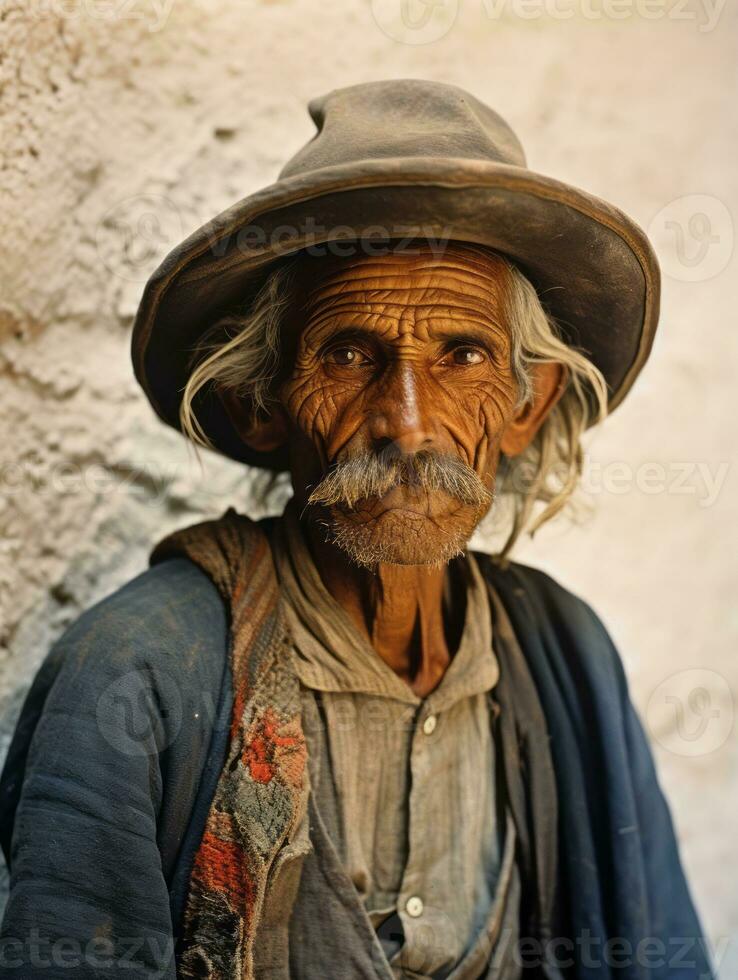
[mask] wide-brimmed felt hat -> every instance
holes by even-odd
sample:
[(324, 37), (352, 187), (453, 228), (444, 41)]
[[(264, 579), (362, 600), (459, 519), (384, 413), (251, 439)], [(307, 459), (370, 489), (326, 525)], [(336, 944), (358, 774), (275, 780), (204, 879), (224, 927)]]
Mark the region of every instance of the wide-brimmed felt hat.
[[(375, 241), (379, 238), (452, 240), (490, 247), (512, 259), (535, 286), (545, 307), (558, 323), (566, 341), (584, 351), (608, 381), (610, 411), (622, 402), (648, 357), (658, 321), (660, 284), (658, 262), (642, 229), (617, 208), (581, 190), (528, 169), (522, 146), (508, 124), (493, 110), (457, 86), (417, 79), (396, 79), (349, 86), (311, 100), (308, 109), (318, 131), (285, 165), (274, 183), (246, 197), (194, 232), (165, 258), (146, 284), (133, 328), (132, 351), (135, 374), (160, 418), (178, 429), (180, 403), (196, 342), (224, 313), (249, 302), (271, 270), (293, 252), (332, 241)], [(218, 397), (206, 393), (197, 403), (198, 420), (216, 447), (230, 457), (269, 469), (285, 468), (284, 455), (254, 453), (240, 441)]]

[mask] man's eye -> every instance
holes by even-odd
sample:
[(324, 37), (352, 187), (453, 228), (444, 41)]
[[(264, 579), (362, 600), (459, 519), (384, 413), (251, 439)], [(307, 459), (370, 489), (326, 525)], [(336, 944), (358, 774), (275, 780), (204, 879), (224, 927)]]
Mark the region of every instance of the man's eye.
[(362, 365), (368, 363), (368, 358), (360, 351), (353, 347), (346, 346), (335, 348), (328, 353), (327, 358), (331, 363), (343, 366), (349, 366)]
[(476, 348), (470, 347), (457, 347), (451, 353), (451, 359), (455, 365), (465, 366), (476, 365), (481, 363), (485, 360), (485, 356), (483, 352)]

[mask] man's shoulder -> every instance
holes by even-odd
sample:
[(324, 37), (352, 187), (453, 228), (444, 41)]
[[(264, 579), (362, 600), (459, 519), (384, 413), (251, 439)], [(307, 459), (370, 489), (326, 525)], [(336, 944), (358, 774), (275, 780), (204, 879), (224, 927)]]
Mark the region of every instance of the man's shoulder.
[(528, 646), (535, 641), (545, 653), (555, 649), (564, 651), (568, 662), (579, 661), (588, 672), (603, 673), (623, 684), (625, 679), (621, 659), (608, 631), (599, 616), (587, 601), (538, 568), (511, 561), (500, 563), (489, 555), (475, 553), (482, 572), (497, 593), (509, 615), (519, 639), (528, 641)]
[[(162, 773), (183, 800), (190, 792), (188, 766), (197, 771), (203, 760), (221, 695), (228, 645), (227, 611), (217, 589), (204, 573), (186, 558), (171, 558), (149, 568), (82, 613), (48, 651), (25, 698), (0, 778), (0, 844), (9, 858), (15, 813), (25, 779), (46, 765), (43, 748), (48, 743), (63, 745), (68, 753), (99, 759), (104, 742), (115, 755), (116, 765), (145, 753), (167, 748), (167, 762), (162, 762)], [(107, 762), (94, 771), (100, 774), (109, 771)]]
[(188, 665), (183, 660), (195, 648), (212, 643), (227, 634), (227, 612), (214, 583), (192, 562), (183, 557), (163, 561), (147, 569), (83, 612), (72, 624), (55, 645), (65, 650), (73, 648), (81, 658), (93, 657), (97, 663), (135, 661), (143, 663), (176, 658), (183, 669)]
[(488, 581), (519, 598), (528, 597), (547, 602), (551, 607), (581, 612), (590, 615), (595, 615), (588, 603), (549, 574), (538, 568), (510, 560), (499, 561), (495, 556), (475, 551), (474, 556)]
[(227, 610), (216, 588), (204, 572), (186, 558), (172, 558), (153, 566), (127, 582), (83, 612), (54, 643), (41, 663), (25, 701), (19, 724), (29, 723), (33, 725), (48, 699), (63, 701), (95, 699), (112, 684), (135, 674), (148, 677), (154, 686), (174, 679), (181, 696), (199, 688), (217, 692), (227, 657), (228, 625)]

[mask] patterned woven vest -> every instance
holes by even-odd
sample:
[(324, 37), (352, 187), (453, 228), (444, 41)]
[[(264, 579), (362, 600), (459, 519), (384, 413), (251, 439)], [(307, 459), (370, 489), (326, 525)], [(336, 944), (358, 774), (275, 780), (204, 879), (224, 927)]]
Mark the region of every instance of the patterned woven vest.
[(203, 837), (195, 857), (183, 916), (181, 953), (178, 976), (214, 980), (250, 980), (254, 975), (254, 940), (263, 908), (267, 877), (277, 852), (296, 830), (306, 811), (308, 794), (306, 744), (300, 721), (299, 683), (290, 663), (291, 651), (286, 624), (281, 611), (278, 586), (266, 534), (253, 522), (230, 507), (221, 518), (189, 527), (164, 538), (151, 553), (152, 563), (174, 556), (187, 556), (211, 578), (222, 596), (230, 615), (230, 665), (233, 681), (233, 707), (227, 756), (209, 809)]

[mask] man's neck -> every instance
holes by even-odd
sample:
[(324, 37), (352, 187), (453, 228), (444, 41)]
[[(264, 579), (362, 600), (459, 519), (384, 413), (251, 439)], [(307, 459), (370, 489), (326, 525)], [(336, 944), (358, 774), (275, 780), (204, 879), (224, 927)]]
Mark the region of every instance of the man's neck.
[(336, 546), (326, 542), (322, 533), (308, 522), (305, 528), (313, 558), (324, 585), (370, 642), (378, 654), (410, 687), (420, 697), (425, 697), (437, 686), (452, 658), (444, 624), (443, 601), (446, 566), (411, 566), (380, 564), (374, 569), (365, 569), (356, 565)]

